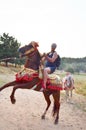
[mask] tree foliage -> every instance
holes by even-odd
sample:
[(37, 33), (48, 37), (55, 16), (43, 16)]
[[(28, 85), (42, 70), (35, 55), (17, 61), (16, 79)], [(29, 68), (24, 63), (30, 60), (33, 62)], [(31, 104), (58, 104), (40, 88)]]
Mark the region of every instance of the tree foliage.
[(0, 36), (0, 59), (7, 58), (11, 57), (9, 58), (14, 57), (18, 57), (18, 48), (19, 48), (21, 44), (19, 43), (18, 42), (14, 37), (10, 36), (9, 35), (9, 34), (4, 33), (2, 34), (4, 35)]
[[(7, 66), (7, 64), (9, 58), (13, 59), (11, 58), (16, 57), (15, 61), (16, 64), (24, 64), (25, 60), (26, 59), (19, 59), (18, 56), (19, 58), (18, 50), (21, 44), (12, 36), (9, 36), (9, 34), (3, 33), (2, 37), (1, 35), (0, 38), (0, 60), (3, 59), (7, 58), (7, 60), (5, 60)], [(79, 73), (81, 71), (86, 72), (86, 57), (82, 58), (72, 58), (68, 57), (70, 58), (63, 57), (62, 59), (61, 57), (61, 64), (59, 69), (66, 71), (70, 71), (72, 73), (77, 72)], [(11, 60), (11, 62), (14, 62), (14, 61)]]
[(86, 57), (80, 58), (69, 58), (63, 57), (61, 60), (61, 64), (60, 69), (67, 71), (73, 72), (72, 73), (76, 72), (80, 73), (78, 72), (86, 72)]
[(0, 38), (0, 61), (3, 60), (6, 64), (7, 67), (7, 63), (10, 61), (13, 62), (13, 58), (16, 58), (14, 57), (18, 58), (19, 56), (18, 52), (18, 48), (19, 48), (21, 44), (12, 36), (9, 36), (9, 34), (3, 33), (2, 37), (1, 35)]

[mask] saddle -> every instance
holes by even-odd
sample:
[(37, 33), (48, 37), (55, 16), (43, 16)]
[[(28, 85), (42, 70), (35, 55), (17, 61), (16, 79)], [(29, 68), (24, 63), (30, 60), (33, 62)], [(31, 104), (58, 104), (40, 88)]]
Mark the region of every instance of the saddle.
[[(39, 74), (38, 72), (31, 69), (27, 69), (27, 68), (22, 71), (24, 72), (18, 73), (14, 76), (16, 76), (16, 81), (20, 83), (25, 83), (33, 80), (35, 76), (36, 77), (37, 77), (41, 80), (39, 81), (43, 81), (43, 76), (41, 75), (42, 76), (40, 79)], [(57, 90), (63, 90), (62, 86), (62, 82), (60, 78), (57, 74), (53, 73), (54, 74), (49, 74), (49, 77), (47, 81), (47, 87), (48, 89)]]
[(52, 74), (48, 74), (49, 78), (48, 80), (49, 80), (52, 85), (56, 86), (61, 84), (62, 82), (61, 83), (61, 78), (57, 75), (53, 73)]
[[(38, 74), (38, 71), (36, 71), (32, 69), (24, 68), (21, 72), (16, 74), (16, 81), (19, 82), (25, 82), (32, 81), (34, 77), (39, 77), (41, 81), (42, 79), (43, 81), (43, 75), (41, 71), (40, 70)], [(60, 77), (54, 72), (55, 73), (49, 74), (48, 73), (48, 77), (49, 77), (47, 81), (47, 85), (51, 86), (52, 88), (52, 86), (59, 87), (57, 86), (62, 87), (62, 82)]]
[[(49, 77), (47, 81), (47, 84), (50, 84), (52, 86), (58, 86), (62, 87), (62, 82), (60, 77), (58, 77), (60, 76), (55, 73), (57, 72), (55, 72), (51, 74), (48, 74), (48, 78)], [(43, 75), (42, 70), (44, 68), (40, 68), (39, 71), (39, 78), (42, 79), (43, 79)]]
[(48, 74), (49, 77), (47, 81), (47, 88), (54, 90), (63, 90), (61, 78), (59, 77), (60, 76), (54, 73), (50, 74)]
[(25, 82), (32, 81), (34, 77), (38, 77), (38, 72), (32, 69), (25, 68), (14, 76), (16, 76), (16, 81), (19, 82)]

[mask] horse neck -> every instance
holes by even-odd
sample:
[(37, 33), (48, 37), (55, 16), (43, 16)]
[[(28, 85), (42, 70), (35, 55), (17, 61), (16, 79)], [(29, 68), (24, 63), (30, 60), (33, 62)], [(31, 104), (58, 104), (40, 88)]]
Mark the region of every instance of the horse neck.
[(29, 57), (29, 55), (27, 58), (24, 66), (27, 68), (30, 68), (34, 70), (38, 70), (40, 65), (40, 61), (41, 59), (38, 49), (36, 52)]

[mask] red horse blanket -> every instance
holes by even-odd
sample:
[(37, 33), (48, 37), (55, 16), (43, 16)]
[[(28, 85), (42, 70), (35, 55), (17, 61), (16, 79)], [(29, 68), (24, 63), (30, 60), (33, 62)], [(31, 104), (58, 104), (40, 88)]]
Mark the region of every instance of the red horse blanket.
[[(19, 82), (25, 82), (32, 81), (34, 77), (38, 77), (39, 76), (38, 73), (35, 73), (29, 76), (27, 73), (23, 75), (17, 73), (15, 76), (16, 76), (16, 81)], [(49, 79), (47, 84), (47, 88), (54, 90), (63, 90), (62, 85), (61, 83), (53, 84), (52, 83), (50, 79)], [(40, 79), (40, 81), (43, 81), (43, 79)]]

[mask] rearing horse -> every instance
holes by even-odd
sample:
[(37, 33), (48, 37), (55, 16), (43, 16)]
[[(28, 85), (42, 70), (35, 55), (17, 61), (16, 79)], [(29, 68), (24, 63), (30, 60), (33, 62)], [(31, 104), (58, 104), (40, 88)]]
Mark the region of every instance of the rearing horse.
[[(23, 69), (29, 68), (31, 68), (29, 73), (28, 76), (29, 81), (24, 80), (20, 80), (19, 81), (19, 77), (16, 77), (17, 79), (4, 85), (1, 88), (0, 86), (0, 91), (1, 91), (6, 88), (12, 86), (13, 86), (13, 89), (11, 94), (10, 97), (12, 103), (13, 105), (16, 101), (15, 97), (14, 96), (16, 90), (19, 89), (32, 89), (36, 91), (39, 91), (39, 93), (42, 87), (42, 79), (39, 78), (39, 72), (38, 72), (40, 64), (41, 58), (40, 54), (37, 48), (38, 45), (36, 41), (35, 43), (34, 41), (29, 44), (23, 47), (19, 48), (19, 53), (22, 53), (19, 55), (23, 56), (27, 56), (26, 62), (24, 66), (25, 68)], [(53, 96), (54, 102), (53, 111), (52, 109), (53, 114), (51, 115), (53, 115), (55, 119), (54, 123), (57, 124), (58, 122), (59, 117), (60, 101), (60, 90), (56, 89), (55, 91), (55, 89), (51, 89), (47, 87), (47, 91), (43, 91), (43, 94), (47, 103), (47, 106), (42, 116), (42, 119), (45, 119), (45, 114), (46, 116), (47, 111), (50, 106), (51, 102), (50, 97), (51, 94)], [(23, 72), (20, 72), (20, 76), (21, 74)], [(21, 70), (23, 71), (25, 70)], [(19, 76), (18, 74), (17, 76)]]

